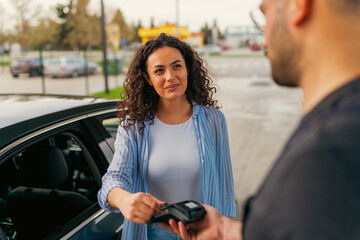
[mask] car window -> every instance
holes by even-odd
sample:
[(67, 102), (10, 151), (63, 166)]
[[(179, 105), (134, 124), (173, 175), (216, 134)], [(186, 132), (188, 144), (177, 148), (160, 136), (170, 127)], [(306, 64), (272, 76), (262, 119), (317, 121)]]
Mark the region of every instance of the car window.
[(119, 125), (119, 118), (115, 117), (113, 117), (111, 118), (103, 119), (102, 122), (102, 124), (105, 128), (115, 140), (116, 137), (117, 131), (117, 129)]
[(47, 59), (46, 62), (48, 65), (61, 65), (61, 60), (59, 59)]
[(94, 170), (91, 168), (92, 160), (85, 146), (74, 133), (68, 132), (63, 132), (32, 144), (21, 151), (1, 162), (0, 167), (0, 225), (4, 235), (9, 239), (41, 239), (62, 230), (62, 227), (84, 212), (95, 203), (97, 202), (97, 192), (101, 185), (96, 181)]

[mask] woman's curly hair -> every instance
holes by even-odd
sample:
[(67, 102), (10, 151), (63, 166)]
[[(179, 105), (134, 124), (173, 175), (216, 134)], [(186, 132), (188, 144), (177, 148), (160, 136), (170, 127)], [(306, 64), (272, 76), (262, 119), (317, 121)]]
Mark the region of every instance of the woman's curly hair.
[(217, 101), (212, 99), (213, 95), (216, 91), (211, 78), (208, 74), (207, 70), (203, 65), (203, 61), (196, 52), (192, 49), (190, 45), (181, 41), (177, 38), (162, 33), (155, 39), (149, 41), (138, 49), (129, 67), (127, 75), (124, 84), (124, 90), (121, 95), (121, 99), (117, 105), (119, 119), (122, 126), (126, 128), (137, 123), (139, 124), (139, 133), (143, 135), (143, 130), (145, 126), (145, 121), (149, 121), (152, 125), (158, 105), (159, 97), (154, 88), (150, 85), (144, 76), (148, 76), (147, 69), (147, 59), (157, 49), (168, 46), (178, 49), (181, 53), (186, 65), (188, 73), (188, 84), (185, 93), (187, 98), (190, 103), (195, 102), (196, 104), (218, 108)]

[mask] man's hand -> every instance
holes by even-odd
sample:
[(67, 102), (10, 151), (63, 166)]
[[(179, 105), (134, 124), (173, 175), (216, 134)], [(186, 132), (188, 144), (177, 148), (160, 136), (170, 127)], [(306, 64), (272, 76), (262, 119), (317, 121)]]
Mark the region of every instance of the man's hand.
[(173, 219), (169, 219), (169, 224), (163, 223), (159, 223), (159, 226), (168, 230), (178, 235), (185, 240), (208, 240), (235, 239), (242, 240), (241, 233), (242, 223), (233, 219), (226, 217), (222, 215), (214, 208), (208, 205), (204, 205), (207, 213), (205, 217), (201, 220), (196, 222), (190, 223), (185, 226), (182, 222), (177, 222)]

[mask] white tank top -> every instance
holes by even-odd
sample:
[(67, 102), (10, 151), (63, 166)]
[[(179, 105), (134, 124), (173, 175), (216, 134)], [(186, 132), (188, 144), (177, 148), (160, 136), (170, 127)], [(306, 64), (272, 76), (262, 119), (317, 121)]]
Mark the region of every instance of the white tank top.
[(201, 171), (198, 147), (192, 117), (184, 123), (175, 125), (165, 124), (155, 117), (153, 125), (150, 125), (149, 136), (149, 159), (147, 171), (147, 177), (149, 192), (158, 199), (169, 203), (173, 203), (186, 200), (194, 200), (202, 203), (201, 176)]

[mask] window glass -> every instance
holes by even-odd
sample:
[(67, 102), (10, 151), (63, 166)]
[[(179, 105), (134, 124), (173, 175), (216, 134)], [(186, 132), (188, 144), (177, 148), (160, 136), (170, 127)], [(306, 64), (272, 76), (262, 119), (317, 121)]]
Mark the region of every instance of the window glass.
[(102, 120), (102, 123), (105, 128), (110, 134), (114, 139), (116, 138), (117, 130), (118, 127), (120, 123), (119, 124), (119, 119), (116, 117), (111, 117), (113, 118), (109, 118)]
[(89, 161), (92, 161), (81, 143), (75, 135), (66, 132), (48, 138), (40, 142), (35, 143), (19, 153), (9, 158), (0, 165), (0, 226), (4, 234), (9, 239), (41, 239), (60, 230), (66, 224), (97, 202), (97, 193), (99, 186), (89, 165)]

